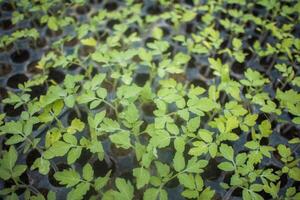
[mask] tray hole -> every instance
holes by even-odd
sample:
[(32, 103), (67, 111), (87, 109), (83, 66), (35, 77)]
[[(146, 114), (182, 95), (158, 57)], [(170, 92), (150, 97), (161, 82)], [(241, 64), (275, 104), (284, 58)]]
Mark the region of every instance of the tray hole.
[(114, 144), (111, 144), (110, 147), (111, 151), (114, 156), (119, 157), (127, 156), (132, 150), (130, 149), (125, 149), (116, 147)]
[(11, 117), (15, 117), (19, 116), (22, 112), (23, 110), (24, 112), (24, 108), (21, 106), (15, 109), (13, 105), (7, 104), (4, 106), (4, 112), (5, 112), (7, 116)]
[(244, 63), (240, 63), (236, 61), (232, 64), (231, 68), (233, 72), (239, 74), (243, 74), (245, 70)]
[(147, 8), (147, 13), (151, 15), (158, 15), (162, 13), (162, 10), (160, 6), (158, 5), (153, 5)]
[(38, 64), (39, 60), (34, 60), (36, 61), (33, 61), (27, 65), (27, 72), (33, 74), (37, 74), (42, 73), (42, 69), (40, 69), (36, 67)]
[(35, 97), (39, 98), (41, 95), (45, 95), (47, 92), (47, 88), (46, 90), (47, 86), (44, 84), (42, 85), (32, 86), (31, 89), (32, 90), (28, 93), (30, 94), (32, 99), (37, 98)]
[(93, 53), (94, 53), (95, 49), (94, 47), (88, 46), (81, 46), (79, 50), (80, 57), (81, 56), (86, 57)]
[(8, 74), (12, 71), (12, 66), (10, 64), (4, 63), (0, 63), (0, 76), (4, 76)]
[(35, 48), (42, 48), (46, 46), (47, 44), (47, 40), (44, 38), (39, 38), (35, 41), (31, 41), (30, 43), (30, 47), (34, 49)]
[(48, 76), (48, 80), (52, 80), (56, 82), (56, 83), (60, 83), (63, 82), (64, 78), (65, 78), (65, 74), (61, 71), (56, 69), (50, 68)]
[(13, 22), (9, 19), (5, 19), (7, 20), (2, 20), (0, 24), (1, 29), (6, 30), (12, 29), (14, 26), (15, 25), (11, 23)]
[(72, 47), (76, 45), (77, 43), (78, 45), (79, 40), (75, 37), (71, 39), (64, 42), (64, 46), (68, 47)]
[(8, 97), (8, 94), (6, 88), (2, 87), (0, 87), (0, 102), (2, 102), (2, 100)]
[(62, 35), (63, 31), (59, 29), (60, 30), (54, 31), (50, 29), (48, 28), (47, 27), (46, 34), (48, 37), (57, 37), (61, 35)]
[(1, 6), (1, 9), (4, 11), (10, 12), (13, 11), (13, 7), (12, 3), (13, 5), (12, 1), (11, 3), (4, 2)]
[(116, 170), (116, 166), (114, 161), (111, 158), (110, 161), (112, 163), (108, 164), (105, 160), (100, 161), (100, 160), (95, 161), (93, 164), (94, 171), (95, 173), (95, 177), (104, 176), (108, 173), (108, 171), (112, 170), (111, 174), (114, 174)]
[(207, 85), (205, 81), (199, 79), (195, 79), (191, 81), (190, 81), (189, 85), (192, 85), (200, 87), (207, 88)]
[(32, 165), (33, 165), (34, 161), (41, 156), (41, 155), (38, 150), (34, 149), (33, 150), (29, 152), (26, 159), (26, 163), (29, 169)]
[(12, 87), (10, 88), (18, 89), (18, 84), (22, 84), (27, 81), (28, 81), (28, 77), (24, 74), (16, 74), (12, 76), (7, 80), (7, 86)]
[(142, 109), (145, 115), (150, 116), (154, 116), (154, 113), (153, 113), (157, 108), (155, 103), (153, 102), (148, 102), (150, 103), (146, 103), (142, 104)]
[(118, 8), (118, 4), (115, 2), (108, 2), (110, 3), (106, 3), (104, 6), (105, 9), (109, 11), (113, 11), (117, 9)]
[(44, 188), (38, 188), (38, 190), (46, 199), (49, 191), (49, 189), (45, 188)]
[(17, 50), (10, 55), (12, 56), (10, 56), (13, 62), (18, 63), (22, 63), (26, 61), (30, 58), (30, 54), (28, 50), (22, 49), (18, 50)]
[(114, 26), (121, 23), (120, 22), (120, 21), (116, 19), (111, 19), (113, 20), (109, 20), (106, 25), (108, 28), (113, 29)]
[(89, 13), (90, 9), (90, 7), (86, 5), (82, 6), (78, 6), (76, 9), (77, 14), (82, 15)]
[(143, 87), (149, 79), (150, 77), (151, 76), (147, 73), (140, 73), (136, 75), (135, 78), (134, 82), (138, 85), (138, 86)]

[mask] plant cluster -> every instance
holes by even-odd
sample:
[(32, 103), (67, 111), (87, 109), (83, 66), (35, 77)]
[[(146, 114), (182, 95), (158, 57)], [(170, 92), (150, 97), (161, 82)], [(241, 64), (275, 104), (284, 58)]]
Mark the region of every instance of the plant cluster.
[(174, 199), (232, 199), (255, 200), (271, 199), (290, 200), (300, 199), (299, 136), (300, 114), (300, 1), (252, 0), (216, 0), (208, 1), (186, 0), (159, 0), (151, 1), (129, 0), (124, 1), (96, 0), (12, 0), (6, 1), (0, 0), (0, 34), (0, 81), (1, 85), (0, 144), (0, 198), (33, 200), (76, 199), (101, 199), (108, 200), (129, 199), (159, 200)]

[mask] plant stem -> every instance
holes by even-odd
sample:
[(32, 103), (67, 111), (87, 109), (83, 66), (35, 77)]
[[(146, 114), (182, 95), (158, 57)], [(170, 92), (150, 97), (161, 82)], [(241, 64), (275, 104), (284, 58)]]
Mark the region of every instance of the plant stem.
[(82, 117), (81, 112), (77, 104), (75, 102), (75, 104), (74, 108), (77, 116), (80, 120)]
[(231, 188), (227, 191), (222, 199), (223, 200), (230, 200), (231, 196), (233, 192), (236, 188), (235, 186)]

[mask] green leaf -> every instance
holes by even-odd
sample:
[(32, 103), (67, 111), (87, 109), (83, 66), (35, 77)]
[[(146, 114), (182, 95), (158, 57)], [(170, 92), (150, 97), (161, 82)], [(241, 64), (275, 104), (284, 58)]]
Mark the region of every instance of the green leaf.
[(23, 133), (23, 123), (21, 121), (15, 122), (16, 121), (13, 121), (5, 123), (5, 125), (0, 127), (1, 132), (9, 133), (14, 134), (19, 134)]
[(83, 168), (83, 177), (86, 181), (90, 181), (92, 180), (94, 175), (94, 171), (92, 167), (88, 162)]
[(195, 132), (200, 125), (200, 117), (195, 117), (191, 119), (190, 119), (187, 124), (187, 129), (191, 132), (193, 132), (191, 133)]
[(136, 177), (136, 181), (137, 189), (141, 189), (143, 187), (147, 184), (149, 183), (150, 179), (150, 175), (149, 170), (148, 170), (144, 168), (140, 167), (141, 168), (137, 168), (133, 169), (133, 176)]
[(93, 101), (98, 99), (95, 95), (93, 91), (89, 90), (87, 91), (85, 91), (87, 92), (82, 94), (78, 96), (77, 97), (77, 102), (80, 104), (86, 104)]
[(47, 24), (50, 29), (54, 31), (57, 31), (58, 30), (58, 26), (57, 21), (55, 17), (49, 17)]
[(106, 186), (110, 178), (111, 171), (110, 171), (103, 177), (97, 177), (99, 178), (95, 179), (95, 183), (94, 187), (95, 185), (95, 190), (98, 191), (104, 187), (105, 186)]
[(5, 141), (6, 146), (7, 145), (11, 145), (16, 144), (22, 142), (26, 140), (26, 137), (24, 137), (20, 135), (12, 135), (10, 138)]
[(96, 127), (101, 123), (104, 118), (106, 114), (106, 113), (105, 109), (104, 111), (102, 111), (96, 114), (94, 118), (95, 122), (94, 120), (95, 124), (95, 128)]
[(155, 51), (152, 53), (159, 54), (160, 54), (168, 49), (169, 45), (169, 43), (165, 41), (159, 41), (156, 40), (152, 43), (147, 43), (146, 46), (151, 49)]
[(85, 126), (85, 124), (80, 120), (76, 118), (72, 120), (71, 125), (72, 126), (68, 127), (67, 132), (71, 134), (75, 134), (74, 133), (83, 131), (83, 130)]
[(246, 142), (244, 146), (250, 149), (254, 150), (258, 148), (259, 148), (260, 144), (256, 141), (248, 141), (250, 142)]
[(193, 11), (188, 10), (186, 11), (185, 11), (183, 15), (181, 20), (184, 22), (187, 22), (193, 20), (196, 16), (198, 14)]
[(174, 157), (173, 162), (174, 169), (178, 172), (184, 169), (185, 165), (185, 160), (182, 153), (178, 152), (176, 152)]
[(252, 198), (248, 190), (247, 189), (243, 189), (242, 194), (243, 200), (252, 200)]
[(178, 65), (189, 63), (187, 62), (189, 61), (191, 57), (187, 54), (180, 52), (178, 52), (173, 58), (173, 64)]
[(116, 190), (113, 194), (116, 200), (120, 200), (125, 199), (129, 200), (133, 199), (134, 193), (134, 188), (131, 183), (130, 181), (126, 181), (125, 179), (120, 178), (116, 178), (116, 186), (119, 191), (120, 192), (116, 192)]
[(44, 159), (40, 157), (41, 158), (38, 158), (36, 159), (31, 167), (31, 170), (33, 170), (37, 168), (39, 169), (39, 173), (41, 173), (43, 175), (49, 174), (48, 173), (50, 169), (50, 163), (49, 161)]
[(290, 169), (288, 173), (289, 177), (290, 177), (295, 180), (298, 181), (300, 181), (300, 169), (298, 167), (294, 167)]
[(192, 190), (184, 190), (181, 194), (182, 196), (187, 198), (192, 199), (197, 198), (199, 196), (198, 191)]
[(154, 27), (152, 31), (152, 34), (154, 38), (160, 40), (162, 38), (163, 34), (163, 33), (162, 29), (158, 27)]
[(263, 185), (261, 184), (252, 184), (250, 187), (251, 190), (255, 192), (259, 192), (263, 190)]
[(195, 187), (196, 187), (194, 182), (194, 178), (192, 174), (183, 173), (181, 174), (180, 174), (177, 176), (180, 183), (181, 184), (185, 187), (189, 189), (195, 189)]
[(91, 55), (92, 60), (93, 60), (99, 63), (107, 63), (109, 61), (109, 57), (103, 54), (102, 52), (97, 51), (95, 52)]
[(268, 120), (264, 120), (259, 126), (259, 129), (261, 133), (264, 137), (267, 137), (272, 134), (271, 125), (271, 124)]
[(82, 39), (81, 42), (83, 45), (95, 47), (97, 45), (97, 41), (92, 37), (84, 39)]
[(218, 167), (220, 169), (224, 171), (231, 171), (235, 170), (235, 168), (232, 163), (228, 162), (223, 162), (219, 164)]
[(183, 153), (185, 148), (185, 139), (182, 137), (178, 137), (174, 140), (174, 144), (175, 150), (179, 153)]
[(210, 187), (208, 187), (203, 190), (198, 198), (200, 200), (211, 200), (215, 194), (215, 191), (210, 189)]
[(255, 125), (256, 123), (256, 119), (257, 121), (258, 115), (256, 114), (249, 114), (244, 118), (244, 122), (247, 126), (251, 127)]
[(158, 117), (154, 119), (155, 127), (155, 128), (160, 129), (164, 129), (166, 121), (166, 118), (162, 117)]
[(160, 177), (165, 177), (169, 175), (170, 171), (170, 167), (166, 164), (164, 164), (158, 161), (155, 161), (156, 168), (158, 173)]
[(159, 194), (159, 189), (153, 188), (148, 188), (144, 193), (143, 200), (157, 200), (158, 192)]
[(122, 113), (123, 118), (125, 118), (127, 122), (131, 123), (131, 124), (136, 122), (139, 118), (139, 113), (136, 107), (132, 102), (130, 105), (129, 104), (125, 112)]
[(240, 39), (234, 38), (232, 41), (233, 47), (238, 50), (239, 49), (242, 47), (242, 41)]
[(232, 147), (227, 145), (228, 144), (221, 144), (220, 148), (220, 152), (224, 158), (228, 160), (233, 161), (234, 151)]
[(213, 159), (216, 155), (218, 150), (218, 146), (214, 143), (212, 143), (209, 147), (208, 149), (211, 156)]
[(152, 58), (152, 54), (148, 52), (143, 48), (141, 48), (138, 55), (139, 55), (140, 59), (142, 59), (142, 60), (147, 62), (151, 62)]
[(90, 109), (94, 109), (99, 105), (101, 104), (102, 100), (98, 99), (93, 101), (92, 101), (89, 107)]
[(74, 148), (70, 148), (72, 149), (68, 152), (67, 161), (67, 162), (69, 165), (74, 163), (80, 156), (82, 151), (82, 148), (80, 147), (76, 147)]
[(168, 132), (164, 130), (158, 130), (154, 133), (156, 134), (150, 139), (150, 143), (155, 147), (162, 148), (169, 146), (170, 142), (170, 136)]
[(226, 126), (226, 130), (224, 130), (228, 133), (230, 132), (234, 129), (238, 127), (240, 122), (239, 121), (237, 118), (238, 117), (233, 116), (229, 116), (228, 118), (227, 116)]
[(290, 156), (291, 154), (291, 149), (282, 144), (279, 144), (277, 148), (279, 153), (281, 157), (286, 158)]
[(185, 170), (187, 172), (195, 173), (199, 173), (203, 172), (202, 168), (206, 167), (208, 163), (208, 161), (206, 160), (197, 160), (197, 157), (194, 157), (192, 158), (188, 161), (187, 166)]
[(52, 191), (49, 191), (47, 195), (47, 200), (56, 200), (56, 193)]
[(245, 153), (239, 153), (236, 157), (236, 165), (239, 166), (244, 164), (247, 159), (247, 154)]
[(17, 153), (17, 152), (14, 146), (12, 146), (14, 145), (10, 146), (9, 151), (4, 153), (3, 158), (1, 163), (3, 165), (1, 166), (9, 170), (12, 170), (16, 163), (18, 154)]
[(113, 143), (118, 147), (125, 148), (123, 149), (128, 149), (132, 146), (130, 142), (130, 133), (126, 131), (122, 131), (118, 133), (116, 133), (114, 134), (109, 136), (110, 139), (112, 143)]
[(93, 153), (103, 153), (104, 151), (103, 146), (101, 142), (97, 140), (92, 140), (90, 144), (88, 144), (88, 147), (92, 154)]
[(294, 138), (290, 140), (289, 139), (289, 144), (299, 144), (300, 142), (300, 138)]
[(208, 97), (204, 97), (200, 99), (199, 99), (197, 103), (197, 108), (205, 112), (208, 112), (216, 108), (218, 108), (218, 104), (211, 99), (207, 98)]
[(204, 141), (208, 143), (211, 143), (213, 139), (212, 136), (212, 132), (209, 131), (204, 129), (200, 129), (198, 132), (198, 136)]
[(75, 185), (80, 182), (80, 175), (75, 171), (77, 170), (71, 169), (65, 169), (65, 170), (57, 172), (54, 174), (54, 178), (59, 181), (60, 184), (65, 185), (67, 186), (65, 187), (71, 187)]
[(9, 170), (4, 168), (0, 168), (0, 178), (4, 180), (6, 180), (10, 179), (11, 175)]
[(79, 200), (83, 199), (84, 195), (89, 191), (90, 187), (90, 183), (83, 182), (83, 183), (78, 184), (75, 189), (73, 189), (69, 192), (67, 196), (67, 200)]
[(181, 109), (183, 110), (179, 110), (177, 113), (180, 117), (186, 121), (188, 121), (189, 117), (189, 113), (188, 109)]
[(49, 159), (51, 159), (55, 157), (63, 156), (68, 152), (71, 147), (71, 145), (62, 141), (58, 141), (56, 142), (48, 149), (44, 152), (44, 158)]
[(243, 107), (242, 105), (238, 104), (239, 103), (235, 101), (231, 101), (225, 104), (226, 111), (227, 110), (233, 114), (235, 116), (245, 116), (243, 115), (247, 114), (248, 111), (244, 108)]
[(201, 156), (202, 154), (206, 154), (208, 151), (208, 145), (205, 143), (201, 141), (197, 141), (193, 142), (194, 147), (189, 150), (188, 154), (190, 155), (197, 156)]
[(75, 95), (70, 95), (64, 99), (64, 101), (67, 107), (71, 108), (74, 107), (76, 100), (74, 96)]
[(264, 78), (263, 77), (259, 72), (255, 71), (250, 68), (249, 67), (245, 73), (245, 78), (246, 76), (247, 80), (244, 79), (240, 81), (243, 85), (248, 86), (258, 87), (264, 85), (264, 84), (269, 82), (269, 80)]
[(199, 174), (196, 174), (195, 177), (195, 182), (196, 188), (198, 191), (202, 191), (202, 190), (204, 186), (204, 182), (202, 178)]
[(179, 130), (176, 124), (172, 123), (168, 123), (167, 122), (166, 127), (170, 134), (174, 135), (178, 135), (179, 134)]
[(77, 143), (77, 139), (74, 135), (68, 134), (64, 134), (63, 136), (63, 140), (69, 144), (75, 145), (76, 147)]
[[(292, 121), (292, 122), (296, 124), (300, 124), (300, 117), (294, 117)], [(300, 77), (299, 76), (299, 78), (300, 78)]]
[(109, 118), (105, 118), (104, 117), (103, 122), (100, 129), (101, 130), (108, 132), (113, 132), (117, 130), (120, 130), (120, 126), (118, 122), (113, 120)]
[(16, 178), (20, 176), (24, 173), (27, 168), (27, 166), (25, 165), (17, 165), (13, 168), (12, 177)]

